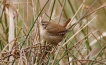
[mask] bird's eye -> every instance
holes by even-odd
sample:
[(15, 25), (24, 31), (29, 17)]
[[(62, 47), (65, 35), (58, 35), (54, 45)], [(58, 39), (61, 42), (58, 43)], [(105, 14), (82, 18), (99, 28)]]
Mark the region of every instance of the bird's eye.
[(47, 23), (42, 23), (42, 27), (43, 26), (47, 25)]
[(43, 26), (46, 24), (42, 23), (42, 27)]

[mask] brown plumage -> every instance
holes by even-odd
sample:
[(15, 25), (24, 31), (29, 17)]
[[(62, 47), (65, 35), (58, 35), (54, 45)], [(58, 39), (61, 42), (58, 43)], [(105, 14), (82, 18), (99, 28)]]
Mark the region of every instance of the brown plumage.
[(42, 39), (51, 44), (56, 45), (60, 42), (61, 42), (65, 35), (69, 30), (67, 29), (66, 28), (67, 25), (71, 19), (68, 19), (65, 23), (64, 25), (57, 24), (53, 22), (45, 21), (41, 21), (40, 24), (40, 34)]

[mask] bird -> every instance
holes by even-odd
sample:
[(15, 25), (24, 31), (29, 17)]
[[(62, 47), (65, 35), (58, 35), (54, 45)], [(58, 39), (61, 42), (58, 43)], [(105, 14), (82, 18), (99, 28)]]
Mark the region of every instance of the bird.
[(62, 41), (65, 36), (65, 35), (69, 30), (70, 29), (66, 29), (67, 24), (69, 23), (71, 19), (70, 18), (63, 24), (65, 25), (61, 25), (53, 22), (47, 21), (43, 21), (43, 19), (40, 23), (40, 35), (41, 39), (42, 39), (48, 43), (52, 44), (53, 45), (58, 45), (58, 43)]

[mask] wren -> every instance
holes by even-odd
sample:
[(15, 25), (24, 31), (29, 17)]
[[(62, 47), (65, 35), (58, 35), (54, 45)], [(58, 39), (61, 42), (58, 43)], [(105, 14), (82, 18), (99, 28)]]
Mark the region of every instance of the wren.
[(55, 45), (59, 45), (57, 44), (62, 41), (65, 36), (65, 35), (69, 30), (70, 29), (66, 29), (67, 24), (69, 23), (71, 19), (70, 18), (64, 23), (66, 24), (62, 25), (52, 22), (46, 21), (41, 21), (40, 24), (40, 33), (41, 39), (42, 39), (48, 43)]

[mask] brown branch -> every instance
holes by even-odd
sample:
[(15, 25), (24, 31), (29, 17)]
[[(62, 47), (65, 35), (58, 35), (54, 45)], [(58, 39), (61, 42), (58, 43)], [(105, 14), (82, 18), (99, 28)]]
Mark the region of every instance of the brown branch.
[(85, 62), (86, 61), (87, 64), (87, 61), (92, 62), (103, 64), (105, 64), (106, 65), (106, 63), (104, 62), (99, 61), (95, 60), (90, 60), (86, 59), (88, 60), (74, 60), (71, 61), (66, 63), (66, 65), (73, 62), (81, 61)]
[(106, 5), (103, 4), (103, 5), (96, 9), (92, 11), (86, 15), (81, 19), (83, 19), (88, 16), (96, 12), (100, 9), (104, 7), (106, 7)]

